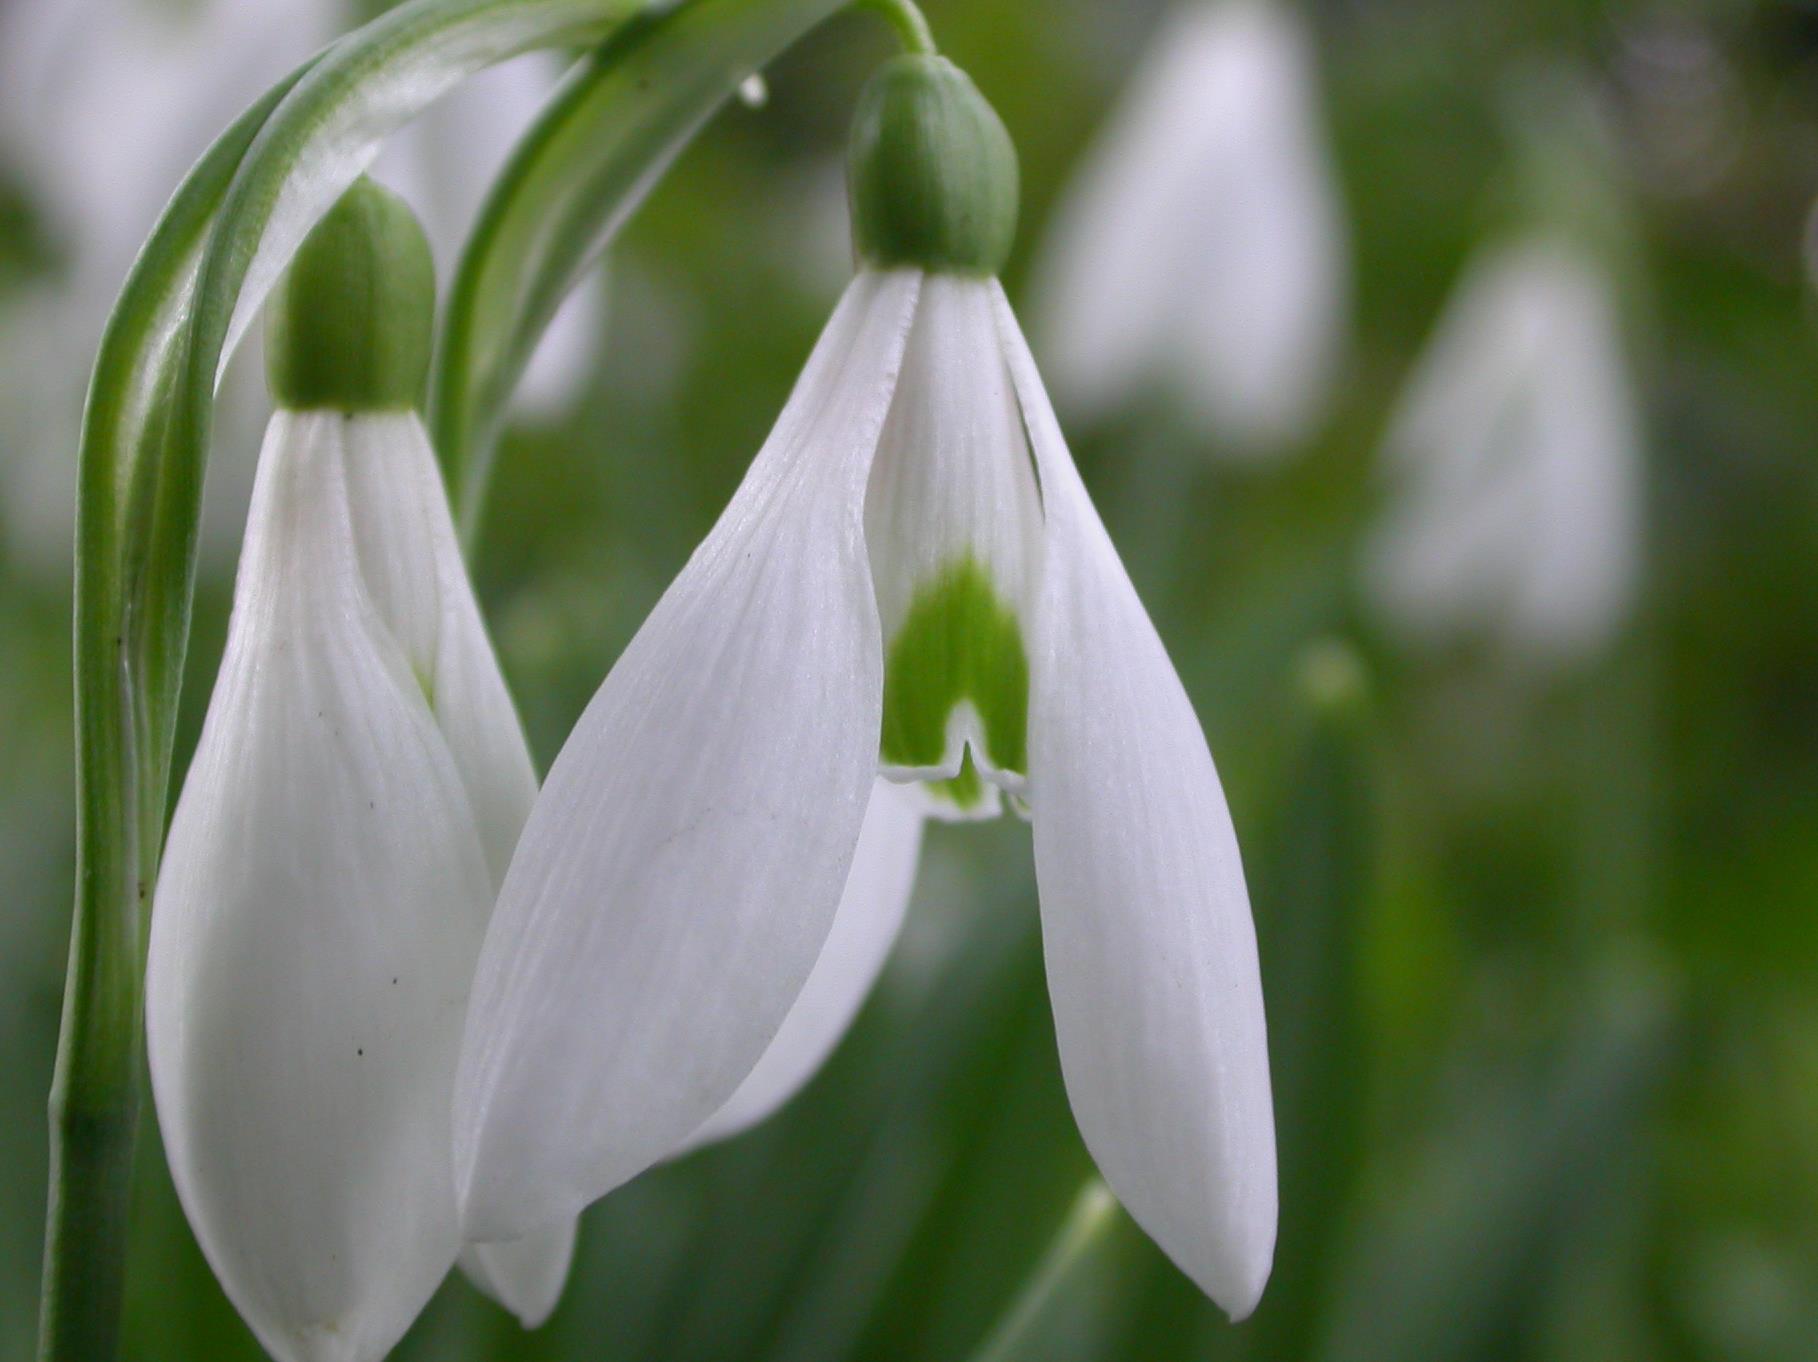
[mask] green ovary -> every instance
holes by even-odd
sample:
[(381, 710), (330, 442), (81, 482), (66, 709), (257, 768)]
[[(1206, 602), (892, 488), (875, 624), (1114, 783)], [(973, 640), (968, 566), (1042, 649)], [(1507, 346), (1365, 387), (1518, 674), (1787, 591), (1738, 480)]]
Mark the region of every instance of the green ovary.
[[(970, 555), (952, 563), (918, 591), (888, 652), (884, 685), (881, 757), (886, 766), (935, 767), (946, 759), (948, 719), (956, 706), (969, 702), (979, 717), (984, 758), (993, 768), (1025, 774), (1029, 671), (1017, 615), (999, 597), (985, 568)], [(977, 806), (985, 791), (969, 753), (958, 776), (930, 787), (963, 809)]]

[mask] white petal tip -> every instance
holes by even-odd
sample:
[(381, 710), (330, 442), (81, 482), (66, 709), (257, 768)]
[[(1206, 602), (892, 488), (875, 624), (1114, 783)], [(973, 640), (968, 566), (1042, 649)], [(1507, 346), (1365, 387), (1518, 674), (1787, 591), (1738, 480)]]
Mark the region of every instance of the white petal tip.
[(539, 1328), (549, 1319), (560, 1299), (568, 1277), (577, 1238), (577, 1223), (570, 1218), (510, 1242), (465, 1245), (459, 1260), (460, 1267), (480, 1290), (514, 1315), (523, 1329), (530, 1331)]

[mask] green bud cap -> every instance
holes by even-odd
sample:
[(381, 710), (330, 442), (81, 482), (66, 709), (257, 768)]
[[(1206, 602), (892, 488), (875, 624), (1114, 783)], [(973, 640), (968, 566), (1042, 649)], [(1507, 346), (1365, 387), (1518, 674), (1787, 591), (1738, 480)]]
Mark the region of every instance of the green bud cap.
[(896, 57), (881, 67), (862, 92), (850, 139), (849, 177), (855, 245), (862, 261), (877, 267), (911, 266), (939, 272), (994, 276), (1005, 266), (1015, 236), (1020, 177), (1015, 149), (999, 116), (965, 73), (943, 56), (912, 54)]
[(266, 346), (269, 388), (278, 406), (294, 410), (397, 411), (420, 405), (432, 350), (435, 295), (433, 263), (427, 238), (406, 202), (364, 176), (355, 182), (311, 231), (273, 293), (268, 309)]

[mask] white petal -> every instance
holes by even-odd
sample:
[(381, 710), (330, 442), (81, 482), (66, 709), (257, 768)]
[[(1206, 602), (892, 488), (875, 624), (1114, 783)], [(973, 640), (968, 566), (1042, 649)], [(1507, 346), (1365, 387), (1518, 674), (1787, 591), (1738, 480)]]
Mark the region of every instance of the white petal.
[(573, 1259), (578, 1225), (574, 1217), (565, 1217), (554, 1226), (533, 1232), (520, 1239), (464, 1246), (459, 1261), (462, 1270), (480, 1289), (514, 1313), (525, 1329), (537, 1329), (549, 1318), (561, 1294)]
[[(524, 735), (483, 623), (459, 547), (440, 470), (418, 415), (406, 413), (364, 415), (345, 424), (347, 475), (357, 557), (368, 592), (380, 616), (404, 650), (466, 787), (496, 895), (538, 788)], [(460, 1264), (476, 1284), (533, 1328), (547, 1318), (562, 1290), (573, 1248), (577, 1225), (569, 1218), (520, 1240), (464, 1249)]]
[(772, 434), (728, 508), (606, 679), (551, 770), (508, 874), (481, 961), (456, 1092), (456, 1162), (470, 1236), (503, 1239), (570, 1214), (671, 1152), (731, 1097), (777, 1033), (828, 937), (875, 772), (881, 681), (879, 631), (861, 524), (864, 482), (899, 366), (921, 276), (903, 272), (859, 277), (840, 306)]
[(731, 1098), (688, 1140), (691, 1149), (737, 1134), (773, 1114), (812, 1078), (843, 1037), (875, 983), (900, 932), (913, 887), (924, 820), (917, 803), (902, 789), (882, 779), (876, 782), (833, 927), (807, 981), (774, 1041)]
[(457, 540), (440, 472), (427, 436), (415, 412), (364, 416), (348, 424), (346, 460), (360, 567), (379, 613), (405, 650), (466, 785), (495, 885), (501, 882), (538, 787), (523, 732), (485, 628)]
[(1048, 539), (1032, 669), (1030, 798), (1049, 984), (1067, 1090), (1083, 1136), (1111, 1188), (1158, 1245), (1235, 1318), (1253, 1310), (1270, 1269), (1276, 1226), (1276, 1168), (1265, 1026), (1253, 926), (1231, 819), (1197, 717), (1082, 485), (1014, 318), (1000, 294), (999, 318), (1041, 475)]
[(173, 1178), (198, 1239), (229, 1295), (268, 1349), (283, 1359), (377, 1359), (397, 1340), (447, 1270), (459, 1246), (447, 1136), (449, 1101), (466, 990), (493, 891), (462, 780), (406, 659), (374, 607), (359, 574), (343, 468), (345, 417), (312, 412), (275, 417), (261, 464), (225, 659), (168, 841), (153, 917), (147, 979), (147, 1037), (155, 1096)]
[(880, 441), (867, 492), (865, 526), (884, 635), (892, 638), (907, 614), (917, 588), (958, 558), (973, 557), (988, 569), (1007, 602), (1020, 606), (1031, 590), (1040, 551), (1040, 506), (1027, 441), (997, 337), (990, 283), (979, 279), (934, 274), (926, 280), (904, 357), (901, 377)]

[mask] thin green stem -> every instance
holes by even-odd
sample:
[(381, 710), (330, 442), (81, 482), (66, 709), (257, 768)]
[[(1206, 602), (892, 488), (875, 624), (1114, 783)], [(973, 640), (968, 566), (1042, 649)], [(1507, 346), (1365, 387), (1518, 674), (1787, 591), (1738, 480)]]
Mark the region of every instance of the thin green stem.
[(1104, 1183), (1095, 1176), (1081, 1189), (1063, 1225), (1008, 1311), (1004, 1314), (973, 1358), (973, 1362), (1010, 1362), (1023, 1354), (1034, 1340), (1037, 1329), (1081, 1263), (1104, 1238), (1117, 1219), (1118, 1204)]
[(938, 51), (931, 28), (925, 16), (913, 0), (854, 0), (854, 8), (874, 10), (890, 24), (906, 52), (921, 55), (934, 55)]
[(536, 346), (559, 305), (658, 183), (662, 174), (747, 74), (761, 69), (808, 31), (845, 8), (849, 0), (695, 0), (626, 25), (576, 72), (521, 141), (482, 209), (450, 288), (433, 380), (430, 424), (464, 544), (470, 552), (478, 537), (506, 406)]

